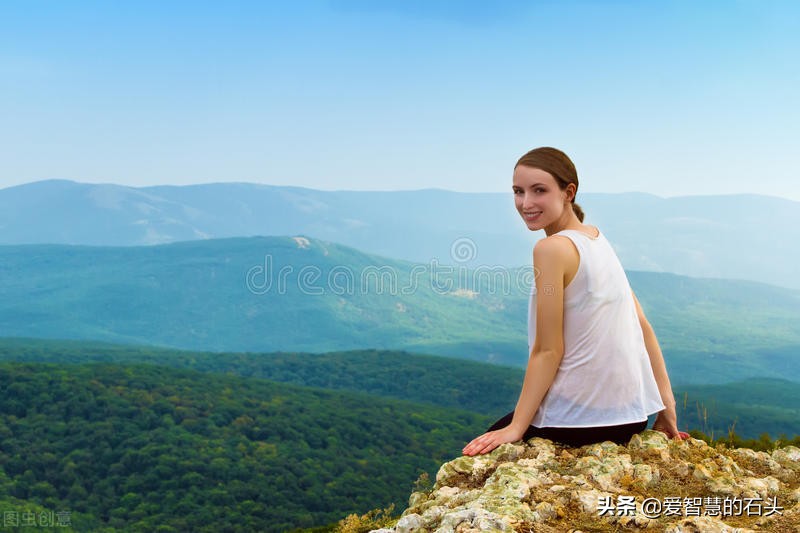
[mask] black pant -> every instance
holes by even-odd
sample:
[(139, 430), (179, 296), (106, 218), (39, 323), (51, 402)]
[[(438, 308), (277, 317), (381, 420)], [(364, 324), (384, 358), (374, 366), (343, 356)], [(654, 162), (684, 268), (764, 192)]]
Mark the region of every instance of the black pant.
[[(534, 437), (539, 437), (548, 439), (571, 446), (577, 446), (606, 441), (612, 441), (618, 444), (627, 444), (633, 435), (646, 429), (648, 421), (647, 420), (640, 422), (610, 426), (584, 427), (577, 428), (563, 427), (543, 427), (529, 426), (522, 438), (524, 441)], [(493, 424), (487, 431), (492, 431), (506, 427), (511, 423), (514, 413), (513, 411)]]

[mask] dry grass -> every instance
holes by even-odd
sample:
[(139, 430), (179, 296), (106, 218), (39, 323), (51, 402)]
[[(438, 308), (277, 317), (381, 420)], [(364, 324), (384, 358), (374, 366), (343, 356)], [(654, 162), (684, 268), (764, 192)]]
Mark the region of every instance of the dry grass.
[(337, 533), (365, 533), (371, 530), (387, 527), (391, 527), (397, 520), (392, 514), (395, 506), (392, 504), (384, 509), (374, 509), (362, 515), (352, 514), (339, 521), (336, 530)]

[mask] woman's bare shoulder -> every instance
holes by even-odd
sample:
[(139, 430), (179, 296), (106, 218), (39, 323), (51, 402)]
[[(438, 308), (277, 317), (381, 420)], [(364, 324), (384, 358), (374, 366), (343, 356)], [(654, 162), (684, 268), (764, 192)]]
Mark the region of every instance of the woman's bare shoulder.
[(572, 241), (568, 236), (564, 235), (554, 234), (543, 238), (536, 242), (534, 249), (539, 248), (543, 250), (557, 250), (565, 248), (569, 248)]
[(576, 273), (578, 268), (580, 259), (579, 254), (575, 245), (570, 238), (563, 235), (556, 234), (545, 238), (537, 242), (534, 248), (533, 261), (535, 269), (550, 268), (554, 268), (563, 272), (566, 277), (564, 282), (565, 286), (569, 284)]
[(544, 238), (537, 241), (534, 247), (534, 259), (538, 256), (542, 258), (563, 259), (567, 259), (572, 256), (575, 247), (570, 238), (563, 235), (559, 235), (555, 234)]

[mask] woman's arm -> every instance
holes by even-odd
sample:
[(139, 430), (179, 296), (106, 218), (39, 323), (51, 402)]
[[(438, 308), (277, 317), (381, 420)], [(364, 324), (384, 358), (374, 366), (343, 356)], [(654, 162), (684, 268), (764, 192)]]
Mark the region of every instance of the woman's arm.
[(676, 438), (681, 436), (677, 426), (676, 404), (662, 353), (654, 331), (644, 313), (638, 300), (632, 290), (634, 300), (646, 347), (655, 379), (659, 389), (660, 396), (666, 408), (658, 414), (653, 429), (661, 431), (671, 438)]
[(526, 431), (555, 377), (564, 352), (563, 328), (564, 274), (567, 255), (571, 250), (567, 247), (571, 245), (567, 238), (546, 238), (537, 242), (534, 248), (534, 271), (539, 273), (536, 277), (536, 335), (534, 345), (529, 357), (522, 389), (514, 413), (513, 420), (507, 427), (486, 433), (474, 439), (464, 447), (463, 454), (470, 455), (487, 453), (501, 444), (520, 440)]

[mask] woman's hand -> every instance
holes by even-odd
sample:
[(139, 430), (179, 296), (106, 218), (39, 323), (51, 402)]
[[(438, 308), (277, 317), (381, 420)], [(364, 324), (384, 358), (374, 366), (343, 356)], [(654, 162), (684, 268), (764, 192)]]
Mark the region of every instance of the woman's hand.
[(687, 438), (689, 435), (683, 432), (680, 432), (677, 427), (677, 419), (675, 407), (672, 406), (658, 413), (658, 414), (653, 426), (654, 430), (660, 431), (666, 434), (668, 438), (673, 439), (677, 438), (682, 439)]
[(474, 439), (463, 448), (462, 453), (469, 456), (488, 453), (497, 447), (502, 444), (521, 440), (524, 434), (524, 430), (517, 430), (510, 425), (498, 430), (488, 432)]

